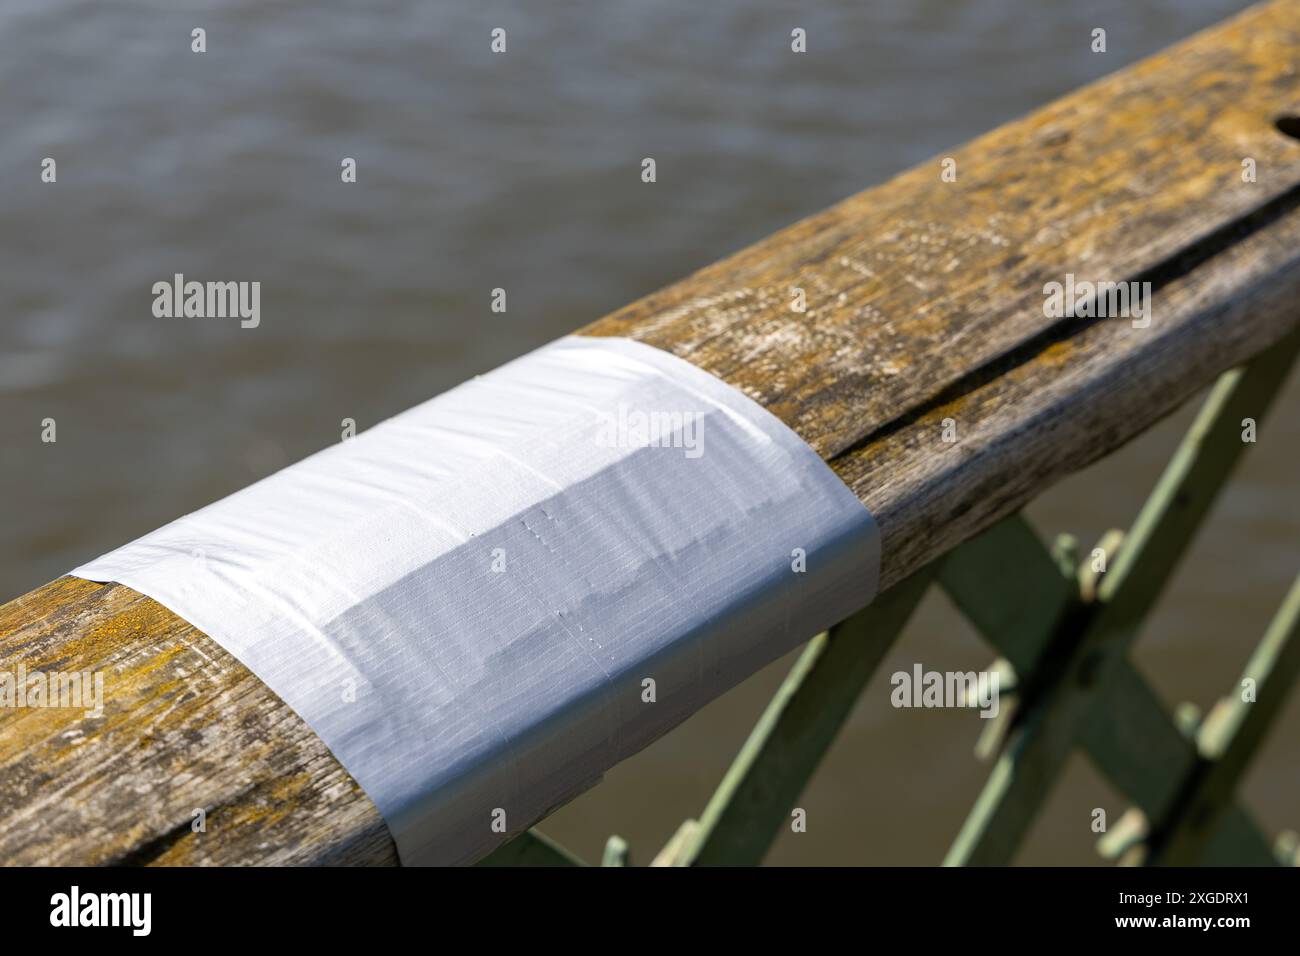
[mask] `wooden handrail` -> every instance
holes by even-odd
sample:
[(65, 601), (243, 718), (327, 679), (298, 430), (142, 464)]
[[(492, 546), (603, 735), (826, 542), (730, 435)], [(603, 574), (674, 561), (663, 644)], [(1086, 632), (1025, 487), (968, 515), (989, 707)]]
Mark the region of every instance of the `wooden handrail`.
[[(580, 330), (583, 334), (629, 336), (675, 353), (741, 389), (797, 430), (869, 507), (883, 533), (882, 588), (887, 588), (1015, 510), (1063, 476), (1110, 452), (1161, 418), (1218, 374), (1280, 341), (1300, 320), (1300, 147), (1280, 118), (1300, 114), (1300, 1), (1281, 0), (1264, 5), (820, 213)], [(102, 717), (59, 708), (0, 709), (0, 862), (19, 863), (395, 863), (395, 851), (379, 812), (311, 730), (277, 696), (213, 641), (161, 605), (127, 588), (64, 577), (0, 607), (0, 670), (104, 671), (108, 690)], [(1152, 284), (1154, 308), (1146, 328), (1120, 318), (1055, 318), (1044, 308), (1044, 285), (1067, 278)], [(1254, 182), (1242, 177), (1244, 160), (1253, 160)]]

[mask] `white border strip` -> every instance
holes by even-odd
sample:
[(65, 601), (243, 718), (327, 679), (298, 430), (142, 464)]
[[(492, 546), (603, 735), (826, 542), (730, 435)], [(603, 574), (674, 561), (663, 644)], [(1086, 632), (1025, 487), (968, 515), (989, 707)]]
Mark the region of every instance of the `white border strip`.
[(159, 601), (230, 651), (307, 721), (378, 806), (406, 864), (472, 862), (597, 781), (604, 770), (647, 745), (736, 682), (872, 600), (879, 571), (879, 533), (867, 509), (795, 433), (733, 387), (671, 354), (630, 340), (565, 337), (72, 571), (88, 580), (120, 582)]

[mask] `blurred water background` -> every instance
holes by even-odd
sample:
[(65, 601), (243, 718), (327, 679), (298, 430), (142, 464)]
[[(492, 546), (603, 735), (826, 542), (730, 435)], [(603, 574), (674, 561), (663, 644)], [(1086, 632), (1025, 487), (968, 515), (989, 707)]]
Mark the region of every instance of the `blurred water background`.
[[(355, 2), (7, 0), (0, 13), (0, 600), (15, 596), (88, 559), (338, 440), (343, 417), (365, 427), (612, 310), (791, 222), (1224, 18), (1245, 5), (1234, 0), (1044, 3), (1039, 0), (816, 2)], [(938, 862), (987, 773), (970, 755), (981, 722), (970, 712), (892, 710), (887, 675), (916, 661), (938, 670), (982, 668), (992, 656), (937, 592), (930, 595), (804, 796), (809, 832), (783, 836), (769, 859), (787, 864)], [(1166, 700), (1208, 704), (1230, 687), (1297, 568), (1296, 457), (1300, 389), (1293, 383), (1141, 640), (1136, 657)], [(698, 813), (786, 668), (787, 659), (732, 692), (553, 817), (544, 830), (593, 859), (609, 832), (621, 833), (644, 863), (684, 818)], [(1106, 527), (1127, 525), (1189, 419), (1185, 412), (1106, 462), (1050, 491), (1030, 512), (1043, 531), (1073, 530), (1087, 547)], [(1024, 863), (1095, 863), (1089, 810), (1103, 805), (1115, 820), (1125, 803), (1077, 756), (1031, 836)], [(253, 332), (233, 321), (154, 319), (150, 286), (179, 272), (194, 278), (262, 281), (262, 324)], [(1245, 787), (1246, 799), (1268, 831), (1300, 824), (1300, 696), (1283, 715)], [(358, 184), (340, 184), (341, 157), (358, 159)], [(659, 183), (641, 185), (641, 157), (656, 157)], [(489, 30), (507, 29), (508, 54), (489, 53)], [(808, 30), (808, 54), (789, 53), (791, 28)], [(508, 289), (509, 313), (489, 311), (490, 289)], [(57, 185), (38, 181), (44, 156), (58, 159)], [(58, 443), (40, 443), (40, 421), (57, 419)], [(191, 53), (190, 30), (206, 28), (208, 52)], [(1108, 52), (1090, 52), (1090, 31), (1107, 29)]]

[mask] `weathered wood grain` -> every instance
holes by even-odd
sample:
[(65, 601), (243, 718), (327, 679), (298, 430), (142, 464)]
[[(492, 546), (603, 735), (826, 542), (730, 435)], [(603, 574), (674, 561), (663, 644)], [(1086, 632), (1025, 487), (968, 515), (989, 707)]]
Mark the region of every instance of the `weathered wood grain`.
[[(582, 330), (586, 334), (631, 336), (681, 355), (741, 388), (794, 427), (875, 513), (885, 541), (881, 583), (887, 587), (1025, 503), (1055, 480), (1113, 450), (1178, 405), (1213, 376), (1278, 341), (1300, 322), (1300, 143), (1278, 131), (1276, 117), (1300, 110), (1300, 1), (1267, 5), (954, 151), (958, 182), (941, 182), (938, 159), (821, 213)], [(102, 718), (64, 709), (0, 709), (0, 860), (11, 863), (393, 863), (395, 851), (375, 807), (303, 722), (229, 654), (164, 607), (124, 587), (63, 578), (0, 608), (0, 670), (104, 670), (108, 694)], [(1148, 279), (1157, 288), (1153, 323), (1141, 330), (1120, 319), (1054, 321), (1044, 317), (1042, 285), (1069, 272), (1089, 280)], [(1258, 182), (1241, 182), (1241, 160), (1256, 160)], [(808, 312), (791, 309), (793, 287), (806, 290)], [(956, 423), (958, 442), (941, 441), (944, 419)], [(198, 808), (206, 811), (206, 833), (190, 825)]]
[[(1132, 279), (1169, 262), (1185, 249), (1300, 183), (1300, 148), (1274, 126), (1277, 116), (1300, 112), (1300, 11), (1290, 2), (1265, 5), (947, 154), (957, 162), (957, 182), (940, 182), (940, 156), (776, 234), (584, 329), (583, 333), (634, 337), (688, 359), (740, 388), (784, 420), (826, 458), (831, 458), (979, 366), (1013, 349), (1052, 323), (1042, 314), (1042, 285), (1069, 272), (1088, 280)], [(1241, 162), (1249, 156), (1258, 164), (1258, 182), (1243, 183)], [(809, 310), (802, 315), (790, 308), (795, 287), (805, 290)]]
[[(105, 672), (105, 704), (102, 718), (85, 717), (81, 710), (30, 708), (0, 710), (0, 859), (7, 863), (59, 862), (92, 864), (195, 863), (396, 863), (395, 849), (378, 811), (310, 728), (291, 709), (224, 649), (156, 602), (125, 587), (64, 577), (0, 608), (0, 670), (93, 671)], [(196, 808), (205, 811), (206, 833), (194, 830)]]

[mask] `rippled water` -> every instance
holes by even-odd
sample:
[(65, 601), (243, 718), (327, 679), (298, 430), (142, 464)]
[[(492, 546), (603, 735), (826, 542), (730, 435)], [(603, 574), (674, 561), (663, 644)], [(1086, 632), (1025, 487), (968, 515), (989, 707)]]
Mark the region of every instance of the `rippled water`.
[[(366, 426), (582, 324), (807, 214), (1232, 13), (1240, 2), (894, 2), (863, 4), (552, 2), (190, 3), (9, 0), (0, 11), (0, 594), (7, 598), (336, 440), (342, 417)], [(783, 838), (772, 858), (782, 862), (922, 862), (940, 859), (985, 773), (969, 754), (979, 723), (968, 714), (891, 711), (886, 674), (917, 659), (942, 670), (983, 666), (990, 655), (934, 595), (889, 661), (806, 795), (810, 832)], [(1293, 386), (1141, 644), (1139, 657), (1165, 695), (1208, 703), (1228, 687), (1298, 565), (1295, 466), (1300, 398)], [(696, 814), (783, 670), (779, 664), (625, 766), (547, 825), (549, 832), (593, 856), (607, 833), (622, 832), (643, 862), (685, 816)], [(1032, 511), (1042, 528), (1093, 534), (1129, 520), (1177, 436), (1172, 424), (1044, 498)], [(250, 332), (227, 320), (155, 320), (150, 286), (174, 275), (262, 281), (262, 326)], [(1124, 807), (1079, 760), (1061, 784), (1024, 860), (1092, 862), (1087, 809)], [(1247, 785), (1249, 800), (1269, 829), (1297, 824), (1300, 709), (1293, 702)], [(809, 54), (788, 53), (791, 27), (808, 30)], [(639, 160), (657, 158), (657, 188), (639, 183)], [(489, 54), (488, 31), (507, 28), (508, 55)], [(358, 159), (358, 184), (339, 183), (341, 157)], [(489, 312), (490, 289), (508, 288), (509, 313)], [(39, 183), (42, 157), (58, 159), (58, 184)], [(1105, 26), (1110, 52), (1091, 54), (1088, 35)], [(192, 27), (207, 29), (208, 53), (190, 53)], [(44, 417), (57, 419), (58, 443), (39, 442)]]

